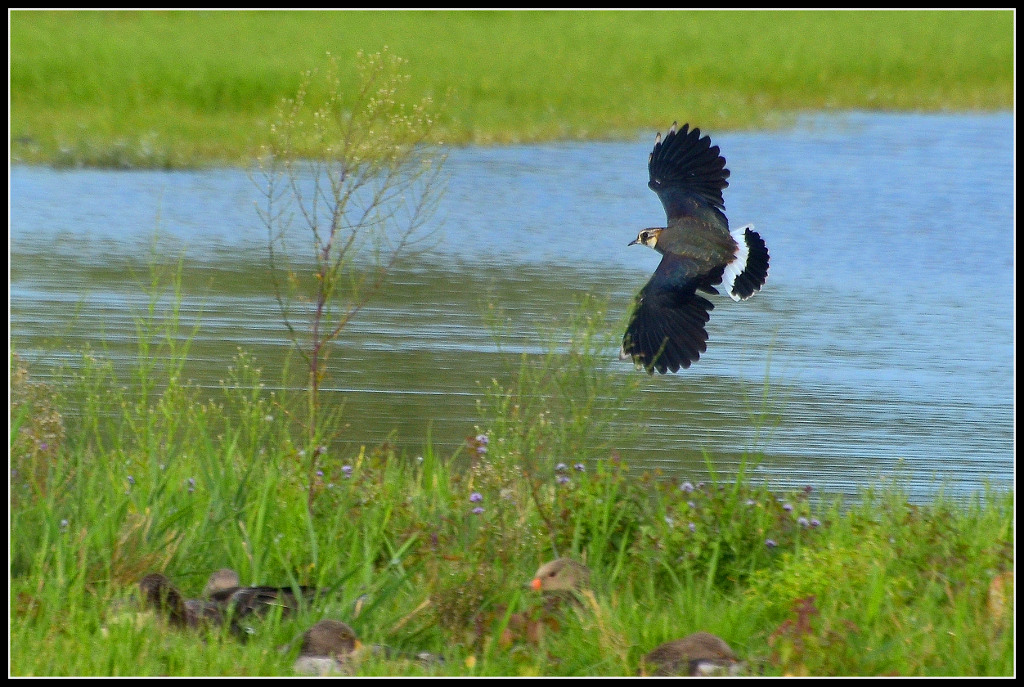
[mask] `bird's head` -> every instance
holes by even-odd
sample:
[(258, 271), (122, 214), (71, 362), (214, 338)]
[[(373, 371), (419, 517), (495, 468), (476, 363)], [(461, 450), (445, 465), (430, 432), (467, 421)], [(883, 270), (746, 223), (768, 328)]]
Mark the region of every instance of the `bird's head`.
[(215, 571), (211, 575), (204, 590), (204, 596), (209, 597), (218, 592), (239, 587), (241, 586), (240, 579), (238, 573), (232, 569), (225, 568)]
[(351, 627), (340, 621), (325, 619), (315, 624), (304, 634), (301, 651), (301, 655), (326, 656), (343, 660), (347, 656), (362, 646)]
[(534, 591), (552, 592), (567, 591), (578, 591), (589, 585), (590, 571), (585, 565), (569, 558), (560, 558), (544, 564), (539, 568), (530, 585)]
[(642, 244), (655, 249), (659, 237), (664, 228), (648, 228), (639, 232), (638, 237), (627, 245)]

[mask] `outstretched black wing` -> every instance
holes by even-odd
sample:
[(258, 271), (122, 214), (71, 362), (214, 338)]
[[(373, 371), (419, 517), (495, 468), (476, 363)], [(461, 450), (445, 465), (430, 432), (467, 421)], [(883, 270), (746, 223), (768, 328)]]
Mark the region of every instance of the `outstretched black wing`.
[(718, 146), (712, 146), (709, 136), (701, 137), (700, 128), (689, 129), (688, 123), (677, 131), (674, 124), (663, 140), (659, 135), (649, 158), (649, 186), (659, 197), (665, 209), (670, 227), (677, 220), (689, 216), (695, 216), (706, 221), (713, 215), (721, 220), (723, 228), (727, 230), (728, 224), (724, 214), (724, 202), (722, 192), (728, 185), (729, 170), (725, 168), (726, 162)]
[(675, 373), (680, 367), (687, 368), (705, 352), (708, 337), (705, 327), (714, 304), (697, 293), (697, 289), (717, 293), (712, 285), (720, 281), (723, 270), (719, 268), (710, 274), (702, 272), (695, 261), (686, 257), (666, 253), (649, 281), (638, 294), (622, 343), (623, 352), (652, 374), (655, 369), (663, 375), (668, 369)]

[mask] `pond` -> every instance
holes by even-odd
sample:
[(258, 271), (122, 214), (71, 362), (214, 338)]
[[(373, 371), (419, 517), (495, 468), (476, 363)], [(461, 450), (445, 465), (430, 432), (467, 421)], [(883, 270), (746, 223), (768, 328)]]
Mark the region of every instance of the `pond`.
[[(917, 500), (940, 490), (959, 495), (1014, 483), (1013, 114), (849, 114), (804, 116), (782, 131), (712, 133), (733, 171), (724, 201), (733, 227), (752, 222), (766, 241), (772, 258), (769, 280), (760, 294), (742, 304), (716, 296), (707, 353), (688, 371), (649, 378), (607, 350), (614, 374), (642, 376), (643, 407), (627, 408), (620, 421), (643, 428), (619, 453), (632, 464), (700, 478), (706, 454), (727, 474), (746, 452), (763, 454), (756, 475), (779, 487), (811, 485), (825, 491), (850, 493), (884, 478), (899, 478)], [(660, 256), (643, 246), (627, 246), (641, 228), (664, 224), (663, 208), (645, 183), (652, 135), (634, 141), (453, 149), (447, 162), (451, 180), (435, 220), (438, 243), (391, 275), (387, 289), (346, 328), (331, 356), (330, 399), (343, 403), (348, 426), (338, 441), (344, 447), (390, 440), (414, 454), (427, 438), (450, 452), (482, 423), (476, 405), (488, 383), (508, 368), (511, 353), (539, 350), (538, 331), (557, 331), (583, 293), (609, 299), (609, 326), (618, 328), (632, 298), (656, 267)], [(180, 172), (69, 170), (13, 166), (10, 181), (10, 335), (13, 348), (30, 361), (35, 375), (76, 364), (76, 351), (88, 342), (125, 367), (134, 362), (135, 319), (146, 310), (147, 261), (185, 258), (182, 315), (185, 331), (198, 321), (188, 374), (200, 385), (216, 387), (240, 345), (254, 353), (272, 384), (271, 368), (289, 346), (266, 267), (266, 235), (253, 206), (260, 196), (244, 169)], [(499, 351), (485, 316), (490, 303), (506, 313), (508, 331)]]

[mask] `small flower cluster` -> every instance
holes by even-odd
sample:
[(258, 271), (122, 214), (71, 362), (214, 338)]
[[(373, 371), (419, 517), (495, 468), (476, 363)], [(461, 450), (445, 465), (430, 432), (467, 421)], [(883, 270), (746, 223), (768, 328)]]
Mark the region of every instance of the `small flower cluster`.
[(477, 458), (482, 458), (487, 454), (489, 445), (489, 436), (484, 432), (472, 437), (467, 437), (466, 443), (470, 449), (473, 456)]
[[(568, 466), (562, 462), (558, 462), (555, 467), (555, 472), (558, 473), (556, 477), (556, 483), (560, 485), (569, 484), (571, 480), (568, 475), (564, 474), (569, 470)], [(585, 470), (585, 466), (581, 463), (576, 463), (573, 468), (579, 472), (583, 472)]]
[[(483, 498), (482, 494), (478, 492), (471, 493), (469, 498), (470, 502), (475, 503), (482, 502)], [(475, 515), (479, 515), (484, 512), (484, 508), (481, 506), (475, 506), (470, 512)]]

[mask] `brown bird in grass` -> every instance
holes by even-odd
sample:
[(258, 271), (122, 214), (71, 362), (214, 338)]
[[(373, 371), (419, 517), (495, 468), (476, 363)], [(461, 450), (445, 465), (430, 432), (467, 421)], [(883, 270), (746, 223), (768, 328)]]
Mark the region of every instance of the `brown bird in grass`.
[(505, 647), (522, 642), (538, 645), (546, 632), (556, 632), (560, 629), (563, 609), (570, 605), (580, 605), (575, 595), (589, 584), (590, 571), (586, 566), (568, 558), (562, 558), (542, 564), (528, 586), (534, 591), (544, 593), (542, 603), (529, 602), (528, 607), (512, 614), (506, 605), (500, 603), (476, 618), (475, 636), (478, 643), (489, 635), (496, 622), (504, 621), (501, 632), (497, 637), (499, 645)]
[[(590, 570), (585, 565), (568, 558), (560, 558), (541, 565), (529, 585), (531, 589), (544, 594), (544, 603), (509, 615), (499, 639), (499, 644), (506, 647), (521, 641), (538, 645), (546, 632), (557, 632), (560, 628), (563, 608), (581, 605), (575, 595), (589, 586)], [(507, 607), (499, 606), (486, 617), (478, 630), (478, 636), (483, 634), (482, 627), (489, 626), (497, 618), (507, 613)]]
[(743, 666), (727, 643), (715, 635), (705, 632), (697, 632), (681, 639), (662, 644), (646, 655), (641, 662), (641, 675), (660, 676), (691, 676), (736, 675), (741, 671)]
[(537, 571), (530, 585), (533, 590), (543, 592), (578, 592), (588, 587), (591, 573), (588, 567), (570, 558), (562, 557), (541, 565)]
[(199, 628), (205, 625), (219, 625), (223, 620), (222, 608), (218, 605), (201, 599), (185, 599), (181, 593), (165, 575), (155, 573), (144, 576), (139, 585), (144, 604), (166, 616), (171, 625), (177, 627)]
[(225, 615), (231, 617), (234, 624), (252, 615), (264, 615), (274, 608), (281, 608), (283, 616), (296, 610), (304, 603), (309, 603), (322, 592), (314, 587), (301, 586), (296, 590), (291, 587), (251, 586), (235, 586), (217, 589), (210, 594), (210, 602), (223, 608)]
[(347, 675), (352, 673), (351, 657), (361, 645), (351, 627), (337, 620), (325, 619), (312, 626), (304, 635), (300, 653), (293, 666), (296, 673), (307, 675), (325, 676), (335, 674)]
[(299, 597), (292, 587), (240, 586), (238, 574), (231, 569), (221, 569), (212, 574), (206, 585), (204, 592), (207, 598), (185, 600), (181, 593), (166, 576), (156, 573), (148, 575), (140, 581), (140, 589), (145, 603), (166, 616), (173, 626), (195, 628), (208, 624), (221, 625), (230, 617), (232, 630), (243, 636), (252, 630), (244, 626), (240, 623), (252, 615), (263, 615), (278, 606), (284, 615), (297, 609), (302, 602), (309, 601), (320, 593), (316, 588), (303, 586), (298, 588)]

